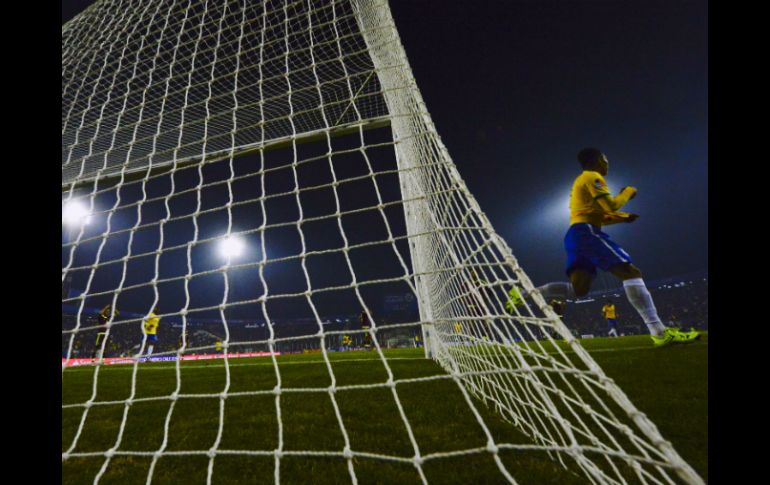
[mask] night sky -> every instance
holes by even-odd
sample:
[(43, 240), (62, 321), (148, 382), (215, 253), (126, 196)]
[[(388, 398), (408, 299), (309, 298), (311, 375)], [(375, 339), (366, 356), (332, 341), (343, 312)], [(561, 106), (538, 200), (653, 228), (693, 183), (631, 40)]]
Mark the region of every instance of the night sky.
[[(572, 182), (581, 170), (574, 157), (580, 148), (593, 145), (605, 151), (610, 161), (609, 185), (615, 192), (624, 185), (635, 185), (640, 193), (623, 209), (642, 215), (634, 224), (612, 226), (606, 231), (630, 253), (648, 280), (708, 269), (707, 146), (707, 3), (703, 1), (461, 1), (392, 1), (392, 11), (416, 80), (440, 135), (469, 188), (535, 283), (563, 279), (564, 254), (562, 240), (568, 224), (568, 197)], [(87, 6), (89, 1), (62, 1), (62, 23)]]

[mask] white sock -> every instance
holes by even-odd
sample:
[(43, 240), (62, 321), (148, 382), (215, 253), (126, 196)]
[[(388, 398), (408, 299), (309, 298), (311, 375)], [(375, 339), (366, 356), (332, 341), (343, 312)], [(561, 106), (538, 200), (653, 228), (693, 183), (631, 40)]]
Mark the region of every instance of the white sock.
[(652, 335), (658, 336), (664, 333), (665, 328), (660, 319), (650, 294), (642, 278), (627, 279), (623, 281), (625, 292), (629, 301), (634, 307), (642, 318)]
[(153, 345), (149, 345), (148, 348), (147, 354), (148, 356), (152, 354), (154, 346)]
[(576, 298), (573, 286), (570, 282), (551, 282), (536, 288), (546, 300), (557, 299), (572, 299)]
[(613, 328), (611, 328), (608, 333), (609, 335), (617, 337), (617, 333), (615, 329)]

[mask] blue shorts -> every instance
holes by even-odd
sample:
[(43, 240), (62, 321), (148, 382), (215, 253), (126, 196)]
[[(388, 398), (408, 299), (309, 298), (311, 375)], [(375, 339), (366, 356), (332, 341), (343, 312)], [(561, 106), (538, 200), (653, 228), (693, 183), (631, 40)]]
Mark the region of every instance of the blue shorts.
[(609, 327), (613, 328), (616, 327), (616, 319), (612, 319), (608, 318), (607, 320), (606, 318)]
[(147, 337), (147, 341), (150, 342), (154, 343), (157, 342), (158, 339), (156, 334), (148, 334)]
[(571, 225), (564, 239), (565, 249), (567, 253), (566, 272), (568, 276), (573, 271), (577, 269), (584, 270), (595, 276), (597, 268), (607, 271), (615, 265), (632, 262), (631, 257), (605, 233), (596, 226), (586, 223), (579, 223)]

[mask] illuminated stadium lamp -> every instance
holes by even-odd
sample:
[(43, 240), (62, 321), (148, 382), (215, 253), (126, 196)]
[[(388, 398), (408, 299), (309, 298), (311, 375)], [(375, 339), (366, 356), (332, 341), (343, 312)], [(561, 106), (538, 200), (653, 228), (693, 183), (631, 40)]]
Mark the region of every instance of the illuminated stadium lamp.
[(86, 205), (78, 201), (69, 201), (64, 206), (62, 210), (62, 221), (64, 225), (76, 227), (77, 226), (86, 225), (91, 222), (91, 214)]
[(242, 239), (238, 237), (234, 236), (226, 236), (219, 244), (219, 250), (221, 255), (229, 261), (231, 259), (239, 256), (244, 252), (245, 245)]

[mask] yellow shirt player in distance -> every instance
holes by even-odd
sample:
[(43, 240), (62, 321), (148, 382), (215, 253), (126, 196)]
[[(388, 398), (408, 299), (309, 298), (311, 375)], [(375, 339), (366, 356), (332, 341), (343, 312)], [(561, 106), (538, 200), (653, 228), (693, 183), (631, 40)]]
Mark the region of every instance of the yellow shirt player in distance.
[(607, 300), (606, 304), (602, 308), (602, 314), (607, 322), (609, 328), (608, 335), (618, 337), (617, 331), (616, 312), (614, 304), (611, 300)]
[(157, 314), (158, 312), (158, 307), (156, 306), (143, 321), (143, 332), (146, 336), (147, 351), (146, 354), (147, 356), (151, 355), (154, 349), (154, 346), (157, 341), (157, 334), (160, 318)]
[(616, 313), (614, 304), (611, 302), (607, 302), (602, 308), (602, 314), (605, 319), (615, 319), (616, 317)]
[(345, 349), (350, 349), (351, 346), (352, 348), (352, 338), (348, 335), (343, 335), (342, 340), (342, 344)]

